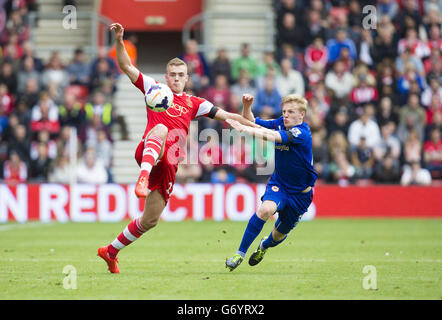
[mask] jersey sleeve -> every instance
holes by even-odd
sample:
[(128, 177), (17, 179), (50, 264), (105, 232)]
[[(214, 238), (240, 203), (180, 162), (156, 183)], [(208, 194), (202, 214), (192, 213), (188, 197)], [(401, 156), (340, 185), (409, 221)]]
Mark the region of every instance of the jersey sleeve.
[(280, 133), (282, 140), (281, 144), (300, 144), (304, 142), (307, 137), (307, 134), (302, 128), (298, 127), (294, 127), (289, 130), (279, 130), (278, 132)]
[(195, 118), (197, 118), (205, 116), (210, 118), (214, 118), (215, 115), (218, 110), (219, 109), (210, 102), (205, 99), (197, 97), (192, 97), (191, 99), (193, 104), (197, 106), (197, 110), (195, 116)]
[(255, 118), (255, 123), (259, 125), (268, 129), (272, 129), (275, 130), (277, 126), (277, 119), (271, 120), (265, 120), (261, 119), (258, 117)]
[(153, 84), (158, 83), (154, 79), (140, 72), (138, 78), (133, 84), (144, 94), (150, 89)]

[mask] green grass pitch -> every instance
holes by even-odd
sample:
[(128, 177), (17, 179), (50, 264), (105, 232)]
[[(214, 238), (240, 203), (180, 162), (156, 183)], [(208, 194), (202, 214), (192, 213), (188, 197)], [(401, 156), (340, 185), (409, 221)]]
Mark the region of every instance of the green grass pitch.
[[(163, 222), (119, 253), (121, 274), (109, 274), (104, 262), (96, 256), (97, 247), (108, 244), (121, 232), (128, 222), (114, 223), (55, 223), (45, 224), (37, 223), (19, 224), (11, 223), (0, 225), (0, 300), (29, 299), (153, 299), (157, 300), (182, 299), (230, 300), (335, 299), (442, 299), (442, 219), (318, 219), (299, 223), (283, 244), (268, 251), (263, 261), (255, 267), (250, 267), (246, 261), (256, 247), (260, 238), (268, 234), (274, 225), (269, 220), (260, 236), (252, 245), (244, 262), (234, 272), (229, 272), (224, 265), (225, 259), (235, 253), (247, 222), (225, 222), (205, 221)], [(362, 273), (366, 265), (375, 266), (377, 290), (363, 288), (364, 278), (375, 273)], [(66, 289), (64, 269), (68, 264), (76, 269), (76, 289)]]

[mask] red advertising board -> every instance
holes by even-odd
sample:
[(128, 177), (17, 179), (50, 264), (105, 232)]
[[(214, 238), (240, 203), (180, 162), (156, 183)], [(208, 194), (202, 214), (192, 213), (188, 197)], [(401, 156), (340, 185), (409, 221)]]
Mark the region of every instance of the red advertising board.
[(122, 24), (126, 30), (133, 31), (181, 31), (185, 23), (193, 16), (202, 12), (202, 0), (127, 0), (123, 1), (119, 0), (107, 0), (101, 2), (100, 14)]
[[(23, 184), (16, 186), (0, 185), (0, 223), (11, 221), (25, 222), (30, 220), (71, 222), (116, 222), (129, 218), (135, 218), (142, 213), (144, 201), (137, 198), (134, 193), (134, 185), (107, 184), (99, 185), (85, 185), (79, 184), (72, 187), (56, 184)], [(442, 187), (405, 187), (395, 186), (345, 187), (320, 185), (314, 189), (314, 200), (306, 216), (318, 218), (329, 217), (341, 218), (374, 217), (442, 218)], [(232, 220), (245, 221), (255, 212), (260, 203), (260, 198), (265, 189), (265, 185), (243, 184), (226, 185), (222, 184), (176, 184), (169, 202), (161, 218), (166, 221), (181, 221), (187, 219), (200, 220)]]

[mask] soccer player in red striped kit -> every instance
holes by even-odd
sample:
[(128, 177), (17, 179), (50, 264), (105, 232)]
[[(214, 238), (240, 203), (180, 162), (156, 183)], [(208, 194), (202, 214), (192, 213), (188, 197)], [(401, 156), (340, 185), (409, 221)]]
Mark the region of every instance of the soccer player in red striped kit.
[[(189, 77), (186, 63), (180, 59), (174, 58), (167, 63), (165, 79), (167, 84), (174, 93), (174, 99), (171, 107), (163, 112), (155, 112), (146, 107), (148, 121), (142, 140), (135, 151), (135, 158), (140, 168), (140, 174), (135, 189), (136, 196), (145, 198), (145, 206), (142, 216), (134, 220), (107, 246), (99, 247), (98, 256), (105, 260), (111, 273), (119, 273), (117, 253), (122, 249), (133, 242), (150, 229), (156, 226), (172, 191), (178, 166), (177, 158), (181, 157), (183, 152), (179, 142), (185, 141), (188, 133), (191, 120), (202, 116), (206, 116), (221, 121), (232, 119), (251, 126), (258, 126), (239, 115), (227, 112), (215, 106), (205, 99), (188, 95), (184, 91), (185, 85)], [(141, 73), (131, 62), (123, 43), (124, 28), (118, 23), (113, 23), (110, 27), (115, 36), (117, 58), (120, 69), (127, 75), (135, 86), (144, 94), (156, 83), (154, 79)]]

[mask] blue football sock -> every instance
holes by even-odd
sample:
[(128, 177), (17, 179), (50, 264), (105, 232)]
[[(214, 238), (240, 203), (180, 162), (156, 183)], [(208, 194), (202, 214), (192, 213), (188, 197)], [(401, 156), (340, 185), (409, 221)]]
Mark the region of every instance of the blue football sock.
[(247, 251), (250, 246), (261, 231), (266, 221), (259, 218), (256, 213), (250, 218), (247, 227), (245, 231), (239, 248), (237, 252), (239, 254), (244, 258)]
[(282, 242), (287, 238), (287, 235), (282, 239), (280, 241), (276, 241), (273, 239), (273, 235), (271, 231), (269, 235), (261, 244), (261, 248), (265, 250), (266, 249), (270, 247), (274, 247), (278, 245)]

